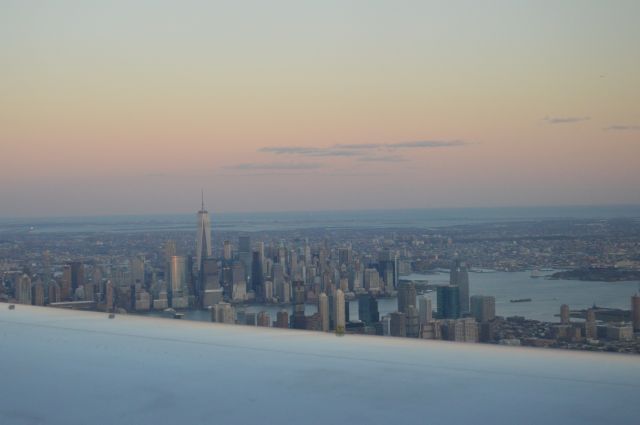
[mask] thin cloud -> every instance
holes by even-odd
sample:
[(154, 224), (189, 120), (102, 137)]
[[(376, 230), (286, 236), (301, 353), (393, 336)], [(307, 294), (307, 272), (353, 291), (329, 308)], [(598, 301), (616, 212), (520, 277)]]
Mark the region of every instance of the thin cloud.
[(311, 154), (307, 154), (307, 156), (316, 157), (330, 157), (334, 156), (341, 157), (348, 157), (359, 156), (364, 153), (356, 151), (348, 150), (339, 150), (327, 149), (325, 150), (319, 150), (316, 152)]
[(335, 148), (340, 149), (351, 149), (358, 150), (362, 149), (366, 150), (367, 149), (376, 149), (386, 146), (382, 144), (339, 144), (334, 146)]
[(432, 140), (421, 140), (417, 141), (402, 142), (379, 144), (343, 144), (335, 145), (334, 148), (342, 149), (363, 150), (392, 149), (399, 149), (430, 148), (462, 146), (469, 143), (459, 140), (444, 141)]
[(389, 143), (380, 144), (374, 143), (352, 144), (337, 144), (331, 147), (322, 148), (314, 147), (285, 146), (277, 147), (264, 147), (259, 149), (258, 152), (271, 153), (278, 155), (296, 155), (310, 157), (367, 157), (363, 161), (371, 160), (372, 157), (368, 155), (367, 151), (391, 150), (408, 149), (424, 149), (450, 147), (463, 146), (469, 144), (461, 140), (442, 141), (436, 140), (421, 140), (416, 141)]
[(318, 169), (323, 167), (323, 165), (318, 163), (242, 163), (231, 166), (225, 167), (226, 169), (241, 170), (245, 171), (260, 170), (309, 170)]
[(328, 148), (302, 147), (284, 147), (264, 147), (258, 150), (261, 152), (271, 153), (279, 155), (299, 155), (311, 157), (331, 157), (333, 156), (342, 157), (359, 156), (363, 153), (355, 151), (338, 149)]
[(215, 175), (219, 176), (223, 176), (236, 177), (240, 176), (247, 177), (256, 177), (271, 176), (269, 177), (278, 176), (297, 176), (310, 175), (310, 173), (303, 171), (292, 170), (290, 171), (253, 171), (239, 172), (219, 173)]
[(465, 142), (460, 140), (444, 141), (430, 141), (422, 141), (404, 142), (389, 144), (384, 146), (393, 149), (399, 149), (408, 148), (412, 149), (419, 148), (428, 148), (449, 147), (462, 146), (468, 144)]
[(561, 124), (576, 123), (585, 121), (589, 121), (591, 118), (587, 116), (583, 116), (585, 117), (545, 117), (543, 120), (550, 124)]
[(359, 158), (358, 161), (367, 162), (394, 162), (392, 163), (401, 162), (406, 162), (409, 160), (405, 158), (400, 156), (394, 155), (388, 155), (386, 156), (370, 156)]
[(287, 146), (289, 147), (264, 147), (259, 149), (259, 152), (264, 152), (278, 154), (299, 154), (303, 155), (313, 153), (319, 150), (315, 148), (303, 147)]
[(389, 173), (383, 172), (335, 172), (337, 173), (333, 173), (327, 174), (327, 176), (334, 177), (370, 177), (385, 176), (389, 175)]
[(604, 130), (609, 131), (640, 131), (640, 125), (611, 125), (611, 126), (604, 128)]

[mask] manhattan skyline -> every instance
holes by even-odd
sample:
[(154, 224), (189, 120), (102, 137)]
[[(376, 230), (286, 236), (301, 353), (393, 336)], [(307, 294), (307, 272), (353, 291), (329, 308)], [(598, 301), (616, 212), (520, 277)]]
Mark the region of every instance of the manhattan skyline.
[(638, 158), (640, 154), (640, 56), (635, 45), (640, 35), (635, 19), (640, 9), (638, 2), (599, 2), (521, 3), (503, 2), (481, 6), (468, 2), (447, 5), (424, 2), (356, 2), (345, 5), (339, 2), (205, 3), (50, 2), (35, 6), (7, 0), (0, 5), (0, 117), (0, 192), (2, 217), (173, 213), (187, 213), (202, 186), (212, 213), (259, 211), (635, 204), (640, 203)]
[(0, 424), (295, 423), (305, 424), (488, 423), (632, 424), (638, 421), (640, 339), (640, 0), (559, 0), (450, 0), (271, 0), (0, 0), (0, 375), (9, 390), (0, 400)]

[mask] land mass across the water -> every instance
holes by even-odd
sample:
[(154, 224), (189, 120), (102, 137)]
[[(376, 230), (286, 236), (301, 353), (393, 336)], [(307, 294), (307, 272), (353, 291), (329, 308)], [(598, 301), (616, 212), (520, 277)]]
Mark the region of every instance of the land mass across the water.
[(640, 270), (621, 269), (614, 267), (587, 267), (572, 270), (556, 272), (549, 277), (552, 279), (579, 280), (584, 281), (602, 281), (609, 282), (632, 281), (640, 281)]

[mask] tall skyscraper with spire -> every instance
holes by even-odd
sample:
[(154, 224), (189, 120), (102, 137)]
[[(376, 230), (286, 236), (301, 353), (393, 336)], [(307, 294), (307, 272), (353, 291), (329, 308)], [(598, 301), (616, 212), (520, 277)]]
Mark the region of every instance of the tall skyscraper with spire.
[(205, 210), (204, 201), (204, 196), (202, 191), (202, 202), (201, 209), (197, 214), (197, 222), (196, 253), (196, 269), (198, 272), (201, 270), (204, 259), (211, 257), (212, 253), (211, 232), (211, 227), (209, 215), (207, 210)]

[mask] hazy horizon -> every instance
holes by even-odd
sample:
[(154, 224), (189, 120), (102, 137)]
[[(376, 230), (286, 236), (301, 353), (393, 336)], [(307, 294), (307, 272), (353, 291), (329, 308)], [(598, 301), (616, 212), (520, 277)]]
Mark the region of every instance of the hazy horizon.
[(467, 1), (453, 3), (360, 1), (194, 2), (63, 1), (35, 3), (3, 0), (0, 11), (0, 217), (40, 216), (137, 215), (168, 211), (186, 213), (199, 207), (200, 189), (204, 188), (208, 209), (219, 212), (356, 210), (410, 208), (502, 207), (548, 205), (627, 205), (640, 203), (640, 50), (639, 1), (496, 2), (488, 5)]
[[(330, 216), (335, 219), (348, 218), (352, 215), (361, 214), (366, 217), (377, 216), (381, 217), (387, 214), (414, 214), (425, 213), (436, 216), (440, 213), (444, 215), (453, 214), (454, 218), (483, 219), (499, 217), (505, 219), (588, 218), (631, 218), (640, 217), (640, 204), (560, 205), (513, 205), (498, 207), (475, 206), (463, 207), (403, 208), (353, 209), (298, 210), (226, 211), (211, 209), (205, 203), (205, 207), (214, 221), (218, 218), (280, 218), (284, 219), (294, 217), (298, 219), (305, 215)], [(147, 213), (127, 213), (76, 215), (40, 215), (0, 216), (0, 222), (27, 222), (33, 220), (65, 220), (120, 219), (185, 219), (192, 220), (200, 206), (190, 211), (158, 211)]]

